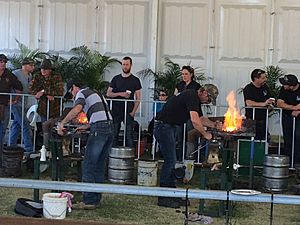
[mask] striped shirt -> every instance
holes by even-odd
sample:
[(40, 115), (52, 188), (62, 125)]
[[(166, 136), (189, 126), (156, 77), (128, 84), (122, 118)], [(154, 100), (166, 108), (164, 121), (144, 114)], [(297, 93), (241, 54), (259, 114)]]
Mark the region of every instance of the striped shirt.
[[(100, 96), (94, 91), (89, 88), (84, 88), (79, 91), (76, 95), (75, 100), (75, 106), (78, 105), (82, 105), (83, 109), (87, 116), (88, 120), (90, 124), (100, 121), (107, 121), (107, 116), (105, 111), (104, 104), (106, 104), (106, 109), (109, 109), (108, 105), (105, 99), (103, 98), (105, 102), (103, 105), (103, 103)], [(108, 110), (109, 120), (112, 120), (112, 116)]]

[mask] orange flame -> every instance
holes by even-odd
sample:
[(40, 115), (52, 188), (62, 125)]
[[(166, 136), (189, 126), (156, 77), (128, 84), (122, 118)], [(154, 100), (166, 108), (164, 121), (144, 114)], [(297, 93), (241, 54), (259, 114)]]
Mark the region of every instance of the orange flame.
[(236, 131), (240, 129), (242, 126), (242, 121), (243, 117), (240, 114), (238, 109), (236, 105), (236, 100), (235, 95), (233, 91), (231, 91), (228, 95), (226, 99), (228, 103), (229, 107), (225, 115), (224, 114), (225, 118), (223, 126), (223, 131), (230, 132)]
[(78, 123), (83, 124), (87, 124), (88, 123), (88, 119), (85, 113), (83, 112), (82, 112), (78, 114), (77, 119)]

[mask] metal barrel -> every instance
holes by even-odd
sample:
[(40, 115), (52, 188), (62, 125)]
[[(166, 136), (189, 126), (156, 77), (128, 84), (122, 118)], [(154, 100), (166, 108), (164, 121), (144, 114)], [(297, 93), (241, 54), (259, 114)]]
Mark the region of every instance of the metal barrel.
[(264, 187), (269, 191), (279, 192), (284, 191), (288, 189), (289, 164), (289, 158), (288, 156), (280, 155), (268, 154), (270, 155), (265, 155), (264, 162), (263, 173)]
[(126, 147), (113, 147), (110, 152), (109, 154), (108, 169), (108, 180), (114, 183), (119, 183), (124, 184), (133, 182), (134, 174), (134, 162), (135, 154), (134, 149)]
[(7, 176), (20, 177), (22, 172), (21, 167), (23, 155), (23, 148), (16, 146), (14, 146), (10, 147), (8, 146), (3, 148), (3, 166), (5, 175)]

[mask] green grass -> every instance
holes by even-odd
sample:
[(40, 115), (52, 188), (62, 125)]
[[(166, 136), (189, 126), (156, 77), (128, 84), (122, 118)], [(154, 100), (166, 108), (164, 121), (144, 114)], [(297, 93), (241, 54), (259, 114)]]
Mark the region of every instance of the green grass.
[[(93, 221), (97, 221), (101, 223), (108, 223), (112, 224), (116, 223), (150, 225), (182, 225), (184, 221), (184, 207), (178, 210), (160, 207), (156, 205), (157, 201), (156, 197), (110, 194), (103, 194), (101, 206), (95, 210), (87, 211), (74, 210), (66, 216), (70, 220)], [(230, 224), (241, 225), (266, 225), (270, 224), (270, 204), (239, 202), (234, 202), (233, 216), (230, 220)], [(4, 188), (0, 188), (0, 215), (17, 216), (14, 212), (14, 206), (17, 198), (24, 197), (33, 199), (33, 189)], [(300, 206), (296, 205), (274, 205), (273, 222), (274, 225), (293, 225), (300, 224), (300, 213), (299, 215)], [(191, 200), (190, 212), (198, 212), (199, 200)], [(217, 210), (218, 206), (218, 201), (206, 201), (206, 208)], [(199, 184), (199, 174), (196, 173), (190, 185), (193, 188), (198, 188)], [(225, 224), (225, 217), (214, 217), (214, 224), (217, 225)], [(209, 188), (215, 188), (219, 186), (218, 179), (211, 179), (209, 183)], [(74, 193), (77, 201), (81, 200), (81, 193)], [(49, 174), (44, 174), (41, 179), (50, 179)], [(31, 174), (25, 174), (24, 178), (30, 178)], [(246, 183), (247, 180), (234, 182), (237, 183)], [(41, 195), (46, 192), (51, 192), (48, 190), (42, 190)], [(198, 224), (190, 222), (189, 224)]]

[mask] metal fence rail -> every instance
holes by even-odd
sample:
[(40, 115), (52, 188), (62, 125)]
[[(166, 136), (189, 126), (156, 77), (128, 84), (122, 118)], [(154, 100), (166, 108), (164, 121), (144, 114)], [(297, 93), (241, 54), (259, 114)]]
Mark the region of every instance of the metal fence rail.
[[(186, 197), (186, 189), (178, 188), (147, 187), (142, 186), (130, 185), (99, 184), (91, 183), (62, 182), (58, 181), (37, 180), (8, 178), (7, 178), (0, 178), (0, 187), (18, 188), (41, 189), (49, 189), (65, 191), (94, 192), (102, 193), (121, 194), (131, 195), (150, 196), (180, 197), (182, 198)], [(198, 199), (221, 200), (226, 201), (228, 196), (228, 201), (253, 202), (264, 203), (285, 204), (300, 205), (300, 196), (293, 195), (273, 194), (273, 200), (272, 198), (272, 194), (265, 193), (249, 196), (232, 194), (232, 193), (224, 191), (207, 190), (189, 189), (188, 192), (188, 197), (191, 199)]]

